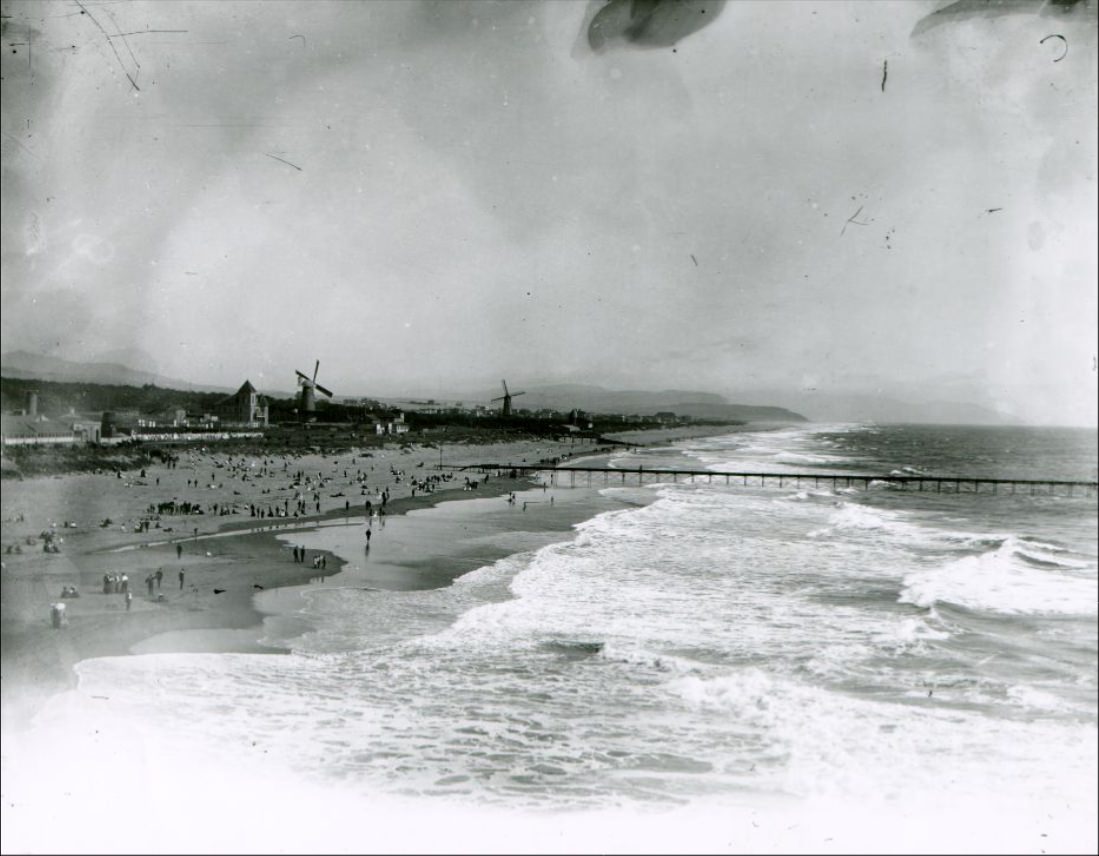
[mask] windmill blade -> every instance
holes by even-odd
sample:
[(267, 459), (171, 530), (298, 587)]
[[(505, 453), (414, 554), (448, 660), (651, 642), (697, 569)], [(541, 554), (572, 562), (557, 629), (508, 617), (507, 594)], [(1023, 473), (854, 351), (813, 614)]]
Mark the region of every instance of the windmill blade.
[(324, 387), (318, 384), (314, 384), (316, 390), (320, 392), (329, 397), (332, 397), (333, 393)]
[(309, 377), (303, 373), (296, 369), (295, 372), (301, 380), (309, 382)]
[(316, 361), (314, 373), (312, 379), (315, 385), (315, 383), (317, 374), (319, 370), (319, 359)]
[(508, 389), (506, 384), (506, 380), (502, 380), (503, 390), (504, 388), (505, 397), (509, 395)]
[(491, 399), (490, 398), (490, 402), (492, 402), (504, 400), (505, 397), (499, 397)]
[(525, 394), (525, 392), (517, 392), (517, 393), (510, 394), (512, 398)]

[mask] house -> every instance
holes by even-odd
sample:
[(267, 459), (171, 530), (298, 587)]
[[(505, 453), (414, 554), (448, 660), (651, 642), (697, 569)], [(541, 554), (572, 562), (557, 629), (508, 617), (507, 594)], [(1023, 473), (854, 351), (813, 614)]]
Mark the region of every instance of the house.
[(369, 421), (373, 424), (374, 430), (376, 435), (401, 435), (409, 432), (410, 427), (405, 421), (403, 410), (388, 413), (384, 413), (380, 416), (372, 416)]
[(251, 383), (247, 379), (237, 392), (214, 404), (214, 412), (220, 424), (242, 425), (250, 427), (268, 427), (268, 405), (265, 397), (261, 396)]

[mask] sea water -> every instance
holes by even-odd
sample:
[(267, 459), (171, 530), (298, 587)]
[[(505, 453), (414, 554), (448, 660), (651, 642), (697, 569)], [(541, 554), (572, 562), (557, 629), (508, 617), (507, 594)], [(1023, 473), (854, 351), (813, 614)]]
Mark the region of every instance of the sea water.
[[(479, 536), (499, 555), (441, 588), (395, 591), (366, 583), (359, 531), (328, 527), (307, 542), (347, 554), (351, 568), (342, 583), (295, 592), (292, 611), (267, 623), (268, 642), (293, 649), (289, 656), (214, 654), (107, 658), (79, 664), (80, 686), (42, 715), (41, 730), (96, 722), (99, 751), (117, 756), (112, 740), (138, 741), (146, 782), (162, 782), (201, 756), (206, 769), (337, 791), (351, 800), (399, 799), (414, 807), (456, 806), (524, 813), (663, 810), (703, 805), (711, 813), (730, 806), (871, 805), (1007, 808), (998, 824), (1034, 815), (1021, 850), (1039, 851), (1042, 822), (1071, 835), (1060, 846), (1093, 848), (1097, 762), (1097, 556), (1095, 497), (983, 488), (978, 494), (871, 487), (754, 486), (718, 478), (660, 479), (658, 469), (1074, 479), (1096, 479), (1096, 432), (1062, 429), (846, 425), (810, 425), (698, 439), (613, 454), (610, 467), (649, 472), (644, 485), (595, 482), (594, 515), (566, 533), (525, 532), (515, 521)], [(454, 503), (433, 511), (441, 528), (486, 511)], [(931, 809), (914, 809), (919, 823), (936, 824)], [(518, 498), (546, 501), (537, 489)], [(551, 489), (564, 503), (567, 485)]]

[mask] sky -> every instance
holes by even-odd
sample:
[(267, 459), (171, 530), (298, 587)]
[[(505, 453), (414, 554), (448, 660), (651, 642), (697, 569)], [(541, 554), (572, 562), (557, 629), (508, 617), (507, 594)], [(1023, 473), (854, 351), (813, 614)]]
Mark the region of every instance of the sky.
[(320, 359), (319, 381), (337, 394), (388, 396), (566, 381), (625, 388), (706, 390), (734, 400), (755, 390), (889, 393), (978, 402), (1024, 422), (1095, 425), (1097, 406), (1097, 46), (1094, 2), (1055, 15), (1038, 0), (1009, 14), (926, 18), (949, 2), (773, 2), (690, 0), (680, 6), (708, 17), (705, 25), (664, 38), (655, 24), (631, 38), (619, 19), (649, 4), (574, 2), (142, 2), (138, 0), (4, 1), (2, 128), (2, 350), (22, 349), (81, 361), (127, 352), (164, 375), (233, 388), (248, 378), (263, 391), (287, 390)]

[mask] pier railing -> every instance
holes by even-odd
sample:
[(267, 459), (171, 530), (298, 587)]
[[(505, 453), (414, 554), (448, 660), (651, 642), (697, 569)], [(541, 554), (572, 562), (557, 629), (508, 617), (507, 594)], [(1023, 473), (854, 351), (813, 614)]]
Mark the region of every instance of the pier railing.
[(1014, 479), (928, 475), (884, 475), (841, 473), (755, 472), (737, 472), (685, 469), (660, 469), (553, 466), (545, 465), (478, 464), (460, 468), (468, 471), (513, 474), (519, 477), (545, 473), (552, 485), (560, 487), (591, 486), (598, 484), (638, 485), (693, 480), (748, 487), (829, 487), (833, 489), (848, 487), (865, 488), (880, 486), (931, 492), (1047, 495), (1096, 497), (1099, 484), (1095, 481), (1078, 481), (1043, 479)]

